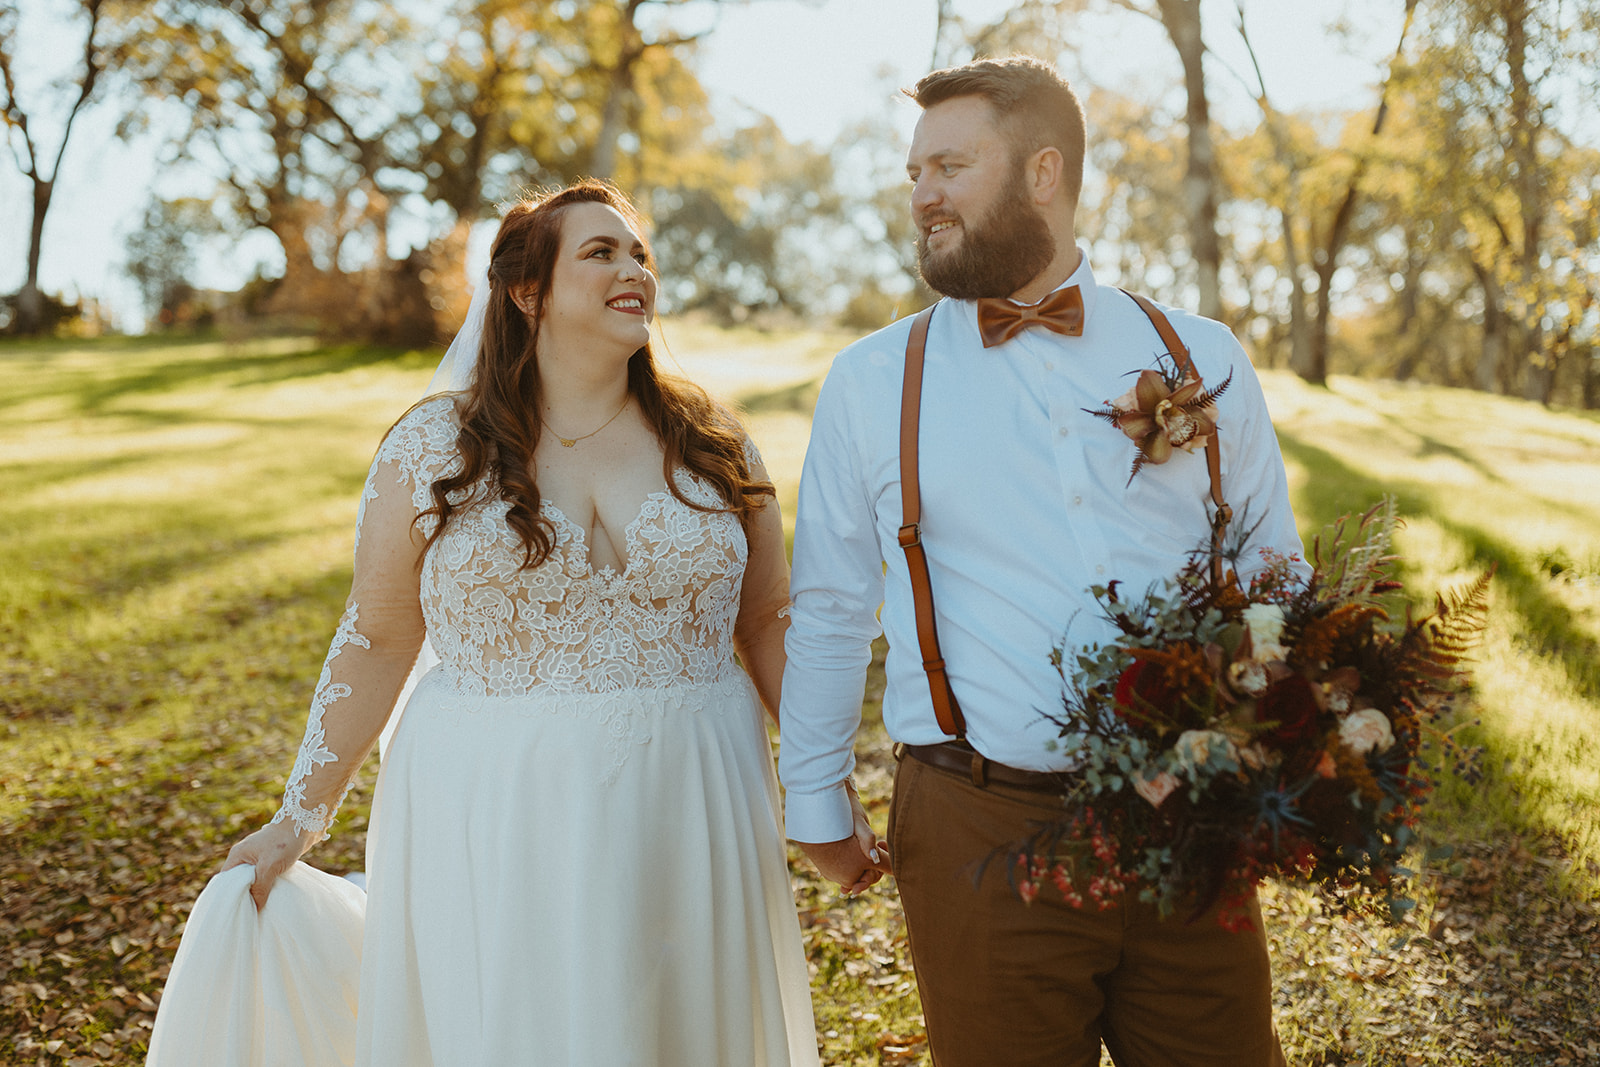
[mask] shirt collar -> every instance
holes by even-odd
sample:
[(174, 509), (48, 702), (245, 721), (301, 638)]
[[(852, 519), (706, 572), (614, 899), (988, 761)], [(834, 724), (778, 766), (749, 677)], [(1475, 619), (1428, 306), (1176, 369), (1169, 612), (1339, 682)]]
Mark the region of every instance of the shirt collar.
[[(1096, 305), (1097, 287), (1086, 253), (1079, 247), (1079, 261), (1077, 267), (1065, 281), (1052, 292), (1058, 291), (1075, 285), (1079, 287), (1084, 309), (1084, 321), (1086, 330), (1091, 319)], [(1050, 294), (1046, 294), (1041, 300), (1048, 298)]]

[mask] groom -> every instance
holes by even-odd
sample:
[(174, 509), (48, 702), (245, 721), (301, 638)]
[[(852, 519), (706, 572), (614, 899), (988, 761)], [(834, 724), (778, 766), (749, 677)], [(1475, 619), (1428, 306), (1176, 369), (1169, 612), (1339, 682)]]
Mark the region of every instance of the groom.
[[(921, 629), (935, 629), (958, 715), (933, 698), (944, 682), (925, 672), (909, 556), (902, 549), (901, 400), (910, 319), (889, 326), (839, 353), (819, 394), (800, 490), (781, 719), (788, 831), (826, 877), (857, 889), (894, 861), (934, 1060), (940, 1067), (1094, 1067), (1103, 1041), (1119, 1065), (1262, 1067), (1284, 1063), (1272, 1023), (1269, 961), (1258, 908), (1248, 931), (1226, 932), (1211, 913), (1187, 923), (1130, 900), (1107, 910), (1071, 907), (1049, 889), (1027, 905), (1010, 889), (1002, 862), (973, 882), (977, 862), (1060, 813), (1059, 788), (1072, 763), (1044, 714), (1061, 710), (1061, 681), (1049, 657), (1114, 639), (1087, 588), (1117, 579), (1135, 591), (1175, 574), (1210, 530), (1206, 458), (1182, 451), (1128, 479), (1134, 445), (1118, 429), (1083, 412), (1119, 395), (1168, 348), (1129, 296), (1098, 284), (1074, 238), (1086, 132), (1076, 95), (1051, 67), (1027, 58), (977, 62), (927, 75), (910, 93), (923, 109), (907, 160), (922, 277), (944, 296), (928, 327), (920, 409), (920, 533), (934, 604)], [(1222, 482), (1228, 501), (1256, 527), (1240, 578), (1261, 565), (1255, 546), (1301, 556), (1278, 447), (1255, 375), (1238, 343), (1219, 323), (1168, 311), (1205, 382), (1233, 381), (1216, 403)], [(847, 789), (871, 643), (881, 630), (889, 642), (883, 716), (898, 759), (887, 846), (864, 853), (853, 834)]]

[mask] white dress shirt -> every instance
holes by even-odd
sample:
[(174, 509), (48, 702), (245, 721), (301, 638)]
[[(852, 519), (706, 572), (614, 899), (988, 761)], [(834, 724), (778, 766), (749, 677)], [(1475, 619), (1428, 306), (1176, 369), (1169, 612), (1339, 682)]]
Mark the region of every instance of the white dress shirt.
[[(1193, 551), (1209, 543), (1209, 481), (1204, 451), (1178, 452), (1164, 465), (1147, 465), (1129, 482), (1136, 445), (1110, 423), (1086, 412), (1121, 396), (1165, 348), (1151, 322), (1125, 293), (1097, 287), (1085, 257), (1065, 284), (1080, 286), (1086, 315), (1082, 337), (1064, 337), (1035, 326), (988, 350), (982, 348), (973, 301), (944, 300), (934, 313), (927, 340), (920, 436), (922, 526), (943, 656), (973, 746), (988, 758), (1018, 768), (1059, 771), (1069, 762), (1046, 715), (1061, 711), (1062, 680), (1051, 663), (1051, 649), (1063, 645), (1070, 665), (1076, 649), (1116, 639), (1088, 588), (1118, 579), (1130, 595), (1175, 575)], [(791, 584), (792, 610), (782, 694), (780, 767), (789, 837), (804, 842), (840, 841), (852, 831), (844, 781), (851, 771), (871, 642), (882, 631), (889, 641), (883, 720), (893, 741), (924, 745), (949, 740), (937, 724), (919, 651), (906, 561), (895, 537), (902, 522), (898, 440), (904, 355), (911, 319), (905, 318), (844, 349), (833, 362), (817, 401), (800, 487)], [(1257, 377), (1235, 337), (1220, 323), (1163, 307), (1209, 388), (1233, 379), (1217, 402), (1223, 488), (1238, 530), (1260, 522), (1240, 564), (1242, 579), (1261, 567), (1261, 545), (1298, 558), (1304, 553), (1291, 512), (1281, 456)]]

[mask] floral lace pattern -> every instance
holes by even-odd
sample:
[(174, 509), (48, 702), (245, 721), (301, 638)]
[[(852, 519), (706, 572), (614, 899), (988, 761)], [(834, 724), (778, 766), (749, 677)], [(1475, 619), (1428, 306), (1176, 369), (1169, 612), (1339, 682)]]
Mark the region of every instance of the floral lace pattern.
[[(548, 502), (542, 505), (557, 534), (551, 555), (537, 567), (521, 570), (521, 552), (504, 519), (510, 505), (496, 498), (468, 507), (426, 553), (421, 576), (421, 598), (429, 639), (458, 693), (483, 696), (515, 696), (539, 693), (598, 693), (720, 681), (734, 670), (732, 636), (747, 548), (739, 520), (731, 514), (699, 512), (663, 489), (649, 495), (623, 535), (628, 563), (623, 570), (589, 565), (584, 530)], [(396, 461), (419, 512), (431, 506), (430, 485), (457, 461), (452, 400), (441, 398), (416, 407), (390, 434), (377, 459)], [(676, 483), (687, 499), (710, 507), (722, 504), (714, 489), (686, 470), (679, 470)], [(486, 495), (468, 490), (462, 498)]]
[(313, 843), (324, 838), (349, 788), (348, 781), (332, 804), (320, 804), (309, 811), (305, 806), (305, 780), (317, 767), (338, 762), (338, 756), (326, 747), (323, 720), (327, 708), (336, 701), (351, 695), (352, 688), (343, 682), (335, 683), (332, 679), (333, 662), (347, 643), (370, 649), (370, 642), (357, 631), (358, 606), (352, 603), (342, 616), (323, 666), (312, 701), (305, 733), (289, 777), (281, 807), (268, 825), (290, 820), (301, 833), (310, 834)]

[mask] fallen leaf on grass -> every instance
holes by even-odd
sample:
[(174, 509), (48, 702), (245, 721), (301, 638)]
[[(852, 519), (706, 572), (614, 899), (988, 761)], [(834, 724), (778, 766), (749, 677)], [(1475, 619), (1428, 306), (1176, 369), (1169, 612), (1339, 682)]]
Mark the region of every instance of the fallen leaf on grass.
[(916, 1061), (922, 1056), (926, 1042), (926, 1035), (921, 1033), (902, 1035), (890, 1033), (884, 1033), (879, 1036), (876, 1042), (876, 1048), (880, 1056), (880, 1063), (890, 1065), (910, 1064)]

